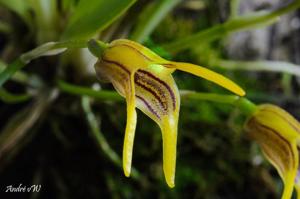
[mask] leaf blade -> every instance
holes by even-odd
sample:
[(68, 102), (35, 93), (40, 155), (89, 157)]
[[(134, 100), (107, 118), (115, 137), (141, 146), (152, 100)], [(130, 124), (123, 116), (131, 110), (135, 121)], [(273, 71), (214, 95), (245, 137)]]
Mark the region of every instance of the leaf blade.
[(62, 37), (63, 40), (75, 39), (82, 38), (86, 38), (90, 37), (97, 32), (102, 30), (109, 25), (121, 15), (130, 7), (131, 7), (136, 0), (121, 0), (123, 1), (115, 0), (106, 1), (104, 0), (93, 0), (86, 3), (88, 1), (81, 0), (78, 4)]

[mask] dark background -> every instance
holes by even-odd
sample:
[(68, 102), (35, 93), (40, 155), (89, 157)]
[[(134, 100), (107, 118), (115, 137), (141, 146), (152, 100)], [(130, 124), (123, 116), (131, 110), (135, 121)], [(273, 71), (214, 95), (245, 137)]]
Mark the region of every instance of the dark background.
[[(56, 89), (56, 79), (63, 79), (68, 82), (89, 87), (101, 85), (102, 89), (113, 90), (112, 86), (108, 84), (98, 83), (93, 70), (78, 50), (57, 56), (40, 58), (30, 63), (23, 71), (31, 76), (33, 83), (37, 77), (44, 83), (39, 89), (13, 81), (6, 82), (5, 88), (13, 93), (39, 93), (32, 99), (17, 103), (8, 103), (0, 101), (0, 162), (0, 198), (7, 198), (173, 198), (184, 198), (229, 199), (240, 198), (247, 199), (280, 198), (282, 190), (282, 183), (276, 171), (263, 157), (257, 144), (247, 137), (242, 129), (245, 118), (239, 114), (238, 110), (229, 105), (202, 101), (183, 101), (181, 106), (178, 135), (176, 179), (175, 189), (168, 188), (165, 182), (162, 169), (162, 143), (160, 130), (156, 124), (139, 111), (133, 158), (133, 166), (139, 172), (137, 177), (126, 178), (120, 166), (109, 158), (111, 154), (103, 151), (91, 131), (81, 104), (81, 97), (64, 93)], [(300, 65), (300, 10), (281, 16), (281, 20), (272, 25), (229, 35), (208, 45), (200, 46), (198, 50), (189, 49), (174, 55), (162, 50), (161, 54), (173, 60), (190, 62), (210, 67), (235, 81), (247, 91), (249, 99), (257, 103), (274, 103), (284, 108), (297, 118), (300, 119), (299, 98), (299, 78), (295, 76), (279, 73), (224, 69), (212, 66), (210, 57), (204, 55), (214, 55), (229, 60), (244, 60), (251, 61), (264, 60), (285, 61)], [(186, 0), (178, 4), (163, 20), (144, 44), (152, 48), (161, 48), (160, 44), (170, 42), (227, 20), (230, 13), (229, 0), (206, 1)], [(96, 117), (100, 131), (113, 151), (121, 157), (126, 118), (126, 106), (124, 102), (92, 100), (92, 110)], [(26, 26), (15, 13), (4, 7), (0, 7), (0, 20), (10, 25), (12, 29), (9, 33), (0, 31), (0, 57), (2, 62), (10, 62), (19, 55), (37, 46), (39, 42), (35, 33), (29, 33)], [(227, 93), (222, 89), (199, 78), (177, 71), (174, 76), (179, 88), (202, 92)], [(139, 1), (123, 16), (120, 24), (114, 33), (110, 35), (108, 40), (117, 39), (122, 33), (126, 37), (135, 26), (135, 19), (143, 7), (150, 1)], [(285, 4), (283, 0), (242, 0), (239, 7), (239, 14), (262, 10), (269, 11)], [(9, 194), (4, 193), (8, 185), (16, 187), (20, 185), (30, 186), (34, 184), (42, 186), (40, 192)], [(103, 39), (110, 27), (99, 37)], [(63, 14), (60, 20), (64, 21)]]

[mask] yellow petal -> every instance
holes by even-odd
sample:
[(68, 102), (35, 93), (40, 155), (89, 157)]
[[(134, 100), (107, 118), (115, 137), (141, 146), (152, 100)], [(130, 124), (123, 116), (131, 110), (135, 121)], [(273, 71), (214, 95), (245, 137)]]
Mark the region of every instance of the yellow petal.
[(297, 199), (300, 199), (300, 177), (299, 168), (297, 174), (295, 181), (295, 187), (297, 194)]
[(126, 176), (129, 177), (130, 175), (131, 169), (132, 155), (134, 139), (137, 118), (135, 108), (136, 104), (135, 97), (134, 74), (134, 72), (129, 71), (126, 67), (117, 62), (113, 61), (109, 61), (104, 59), (100, 59), (95, 65), (96, 72), (98, 77), (102, 80), (102, 79), (110, 81), (118, 92), (121, 95), (126, 98), (127, 108), (127, 118), (123, 150), (123, 169)]
[(276, 169), (281, 177), (284, 183), (284, 190), (282, 195), (282, 199), (290, 199), (292, 195), (299, 164), (299, 154), (297, 148), (297, 142), (299, 138), (300, 134), (300, 126), (296, 119), (282, 109), (276, 106), (267, 104), (258, 106), (258, 108), (248, 120), (246, 123), (245, 128), (249, 135), (259, 143), (261, 147), (263, 152), (266, 157)]
[(166, 181), (169, 187), (174, 187), (176, 162), (177, 129), (180, 101), (179, 93), (176, 85), (171, 75), (172, 70), (167, 69), (162, 66), (157, 65), (155, 66), (150, 66), (146, 69), (141, 69), (136, 72), (135, 77), (135, 85), (136, 93), (137, 107), (141, 110), (152, 119), (160, 126), (162, 132), (163, 144), (163, 168), (165, 176)]
[(179, 118), (169, 117), (165, 117), (163, 122), (162, 123), (161, 127), (163, 140), (163, 168), (165, 176), (166, 181), (169, 187), (173, 188), (175, 185), (175, 178), (176, 162), (176, 158), (177, 138), (177, 119)]
[(225, 77), (215, 72), (203, 67), (196, 65), (188, 63), (178, 62), (170, 62), (167, 64), (163, 64), (164, 66), (169, 67), (174, 67), (179, 70), (198, 76), (217, 84), (227, 89), (240, 96), (244, 96), (245, 95), (245, 91), (232, 81)]
[(135, 99), (134, 77), (134, 74), (131, 75), (130, 84), (130, 92), (128, 92), (128, 96), (126, 97), (127, 107), (127, 118), (125, 134), (124, 140), (123, 153), (123, 168), (125, 176), (129, 177), (131, 172), (132, 156), (134, 139), (136, 126), (137, 119), (135, 107), (136, 106)]

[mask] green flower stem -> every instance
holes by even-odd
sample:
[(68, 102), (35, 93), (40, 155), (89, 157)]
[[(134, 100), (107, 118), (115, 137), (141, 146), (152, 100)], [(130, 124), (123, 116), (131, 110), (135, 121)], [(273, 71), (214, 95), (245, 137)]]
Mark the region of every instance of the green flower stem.
[(124, 101), (124, 100), (117, 92), (111, 91), (104, 91), (102, 90), (98, 91), (91, 88), (80, 86), (74, 85), (64, 82), (60, 80), (57, 85), (60, 90), (68, 93), (83, 96), (88, 96), (93, 97), (100, 100), (120, 101)]
[(42, 56), (47, 56), (59, 54), (65, 51), (66, 49), (71, 48), (82, 48), (86, 47), (86, 41), (65, 41), (61, 42), (49, 42), (42, 45), (28, 52), (21, 55), (21, 56), (6, 67), (5, 70), (0, 73), (0, 87), (13, 75), (27, 64), (32, 60)]
[(221, 68), (233, 70), (257, 71), (281, 72), (294, 75), (300, 77), (300, 66), (291, 63), (280, 61), (241, 61), (225, 60), (219, 59), (217, 60), (213, 60), (209, 63), (212, 65)]
[(94, 56), (100, 58), (102, 54), (106, 47), (107, 48), (108, 46), (109, 45), (101, 41), (93, 39), (92, 39), (88, 41), (87, 46), (89, 50)]
[(247, 116), (251, 115), (256, 109), (256, 105), (248, 99), (244, 97), (240, 97), (235, 95), (226, 95), (210, 93), (205, 93), (189, 91), (181, 91), (180, 93), (182, 101), (189, 100), (195, 100), (210, 101), (220, 103), (228, 104), (236, 107)]
[(26, 94), (21, 94), (15, 95), (17, 94), (12, 94), (6, 91), (5, 89), (1, 88), (0, 89), (0, 100), (6, 103), (18, 103), (29, 100), (31, 97), (30, 95)]
[(150, 34), (152, 33), (155, 28), (164, 18), (181, 0), (159, 0), (161, 1), (156, 1), (150, 4), (142, 11), (139, 19), (138, 24), (130, 37), (130, 39), (141, 43), (145, 41)]
[[(253, 112), (254, 112), (256, 107), (255, 104), (246, 98), (233, 95), (225, 95), (209, 93), (204, 93), (189, 91), (181, 91), (180, 93), (182, 101), (195, 100), (203, 100), (227, 104), (238, 107), (244, 114), (249, 115)], [(58, 88), (62, 91), (64, 92), (81, 96), (86, 96), (93, 97), (100, 100), (116, 101), (118, 102), (122, 101), (123, 102), (125, 101), (123, 97), (120, 96), (117, 92), (113, 91), (107, 91), (103, 90), (97, 91), (87, 87), (84, 87), (70, 84), (62, 81), (58, 81)]]
[[(115, 151), (111, 148), (102, 132), (100, 130), (99, 125), (98, 127), (99, 122), (94, 114), (91, 109), (89, 97), (85, 96), (81, 98), (81, 104), (86, 116), (86, 119), (90, 128), (91, 132), (91, 134), (97, 142), (97, 143), (100, 148), (107, 156), (117, 167), (122, 168), (122, 161), (121, 159)], [(138, 171), (134, 168), (132, 168), (132, 175), (131, 175), (134, 179), (138, 179), (140, 175)]]
[(252, 14), (233, 18), (222, 24), (216, 25), (208, 29), (199, 32), (195, 34), (178, 40), (172, 43), (167, 44), (162, 46), (167, 50), (174, 53), (178, 51), (193, 47), (199, 46), (199, 43), (210, 42), (216, 39), (221, 38), (225, 36), (229, 33), (237, 32), (238, 31), (245, 30), (257, 27), (265, 26), (275, 22), (280, 18), (278, 17), (289, 12), (295, 10), (300, 7), (300, 0), (295, 0), (295, 1), (286, 6), (270, 12), (256, 12)]
[[(257, 107), (256, 108), (256, 104), (253, 103), (253, 102), (248, 99), (244, 97), (241, 98), (237, 101), (235, 102), (237, 102), (236, 106), (238, 107), (240, 111), (244, 113), (245, 115), (250, 116), (255, 112)], [(235, 104), (236, 103), (232, 104), (235, 105)]]
[(181, 98), (183, 101), (183, 102), (187, 100), (205, 100), (219, 103), (232, 104), (233, 104), (240, 99), (240, 97), (235, 95), (223, 95), (212, 93), (203, 93), (191, 91), (180, 91)]

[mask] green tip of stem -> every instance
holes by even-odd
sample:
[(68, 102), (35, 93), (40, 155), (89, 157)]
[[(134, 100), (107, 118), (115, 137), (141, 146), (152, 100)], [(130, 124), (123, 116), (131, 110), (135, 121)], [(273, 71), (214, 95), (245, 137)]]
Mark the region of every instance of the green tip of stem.
[(244, 97), (242, 97), (238, 100), (237, 105), (241, 111), (247, 115), (248, 116), (250, 116), (256, 111), (257, 107), (255, 104), (246, 98)]
[(99, 58), (102, 54), (105, 49), (107, 48), (108, 44), (105, 43), (101, 41), (93, 39), (92, 39), (88, 41), (87, 45), (90, 52), (95, 56)]

